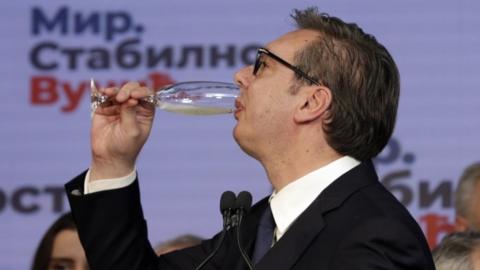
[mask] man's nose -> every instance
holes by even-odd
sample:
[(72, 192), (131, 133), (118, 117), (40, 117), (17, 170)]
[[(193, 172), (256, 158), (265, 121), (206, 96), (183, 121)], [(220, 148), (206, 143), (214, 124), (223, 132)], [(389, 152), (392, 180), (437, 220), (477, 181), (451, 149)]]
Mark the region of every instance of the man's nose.
[(244, 67), (235, 73), (234, 80), (237, 85), (242, 89), (247, 88), (253, 76), (253, 66), (251, 65), (249, 66)]

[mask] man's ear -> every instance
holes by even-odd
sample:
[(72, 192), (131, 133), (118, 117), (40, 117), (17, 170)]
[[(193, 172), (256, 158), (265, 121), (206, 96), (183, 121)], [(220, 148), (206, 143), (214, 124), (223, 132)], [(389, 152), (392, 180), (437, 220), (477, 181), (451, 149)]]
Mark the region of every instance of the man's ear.
[(302, 102), (296, 110), (294, 117), (295, 123), (304, 123), (312, 121), (320, 117), (327, 119), (329, 116), (329, 110), (332, 100), (332, 95), (330, 89), (326, 87), (322, 86), (316, 86), (310, 90), (304, 91), (308, 94), (302, 96), (303, 100), (300, 101)]

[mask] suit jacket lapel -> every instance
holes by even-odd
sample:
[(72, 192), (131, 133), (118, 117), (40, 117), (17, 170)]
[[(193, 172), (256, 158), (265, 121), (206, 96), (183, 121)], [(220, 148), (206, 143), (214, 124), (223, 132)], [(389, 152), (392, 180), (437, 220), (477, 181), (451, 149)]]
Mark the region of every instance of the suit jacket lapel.
[(297, 260), (298, 260), (315, 237), (319, 234), (326, 224), (324, 214), (337, 208), (352, 194), (361, 188), (376, 182), (378, 178), (371, 162), (364, 162), (340, 177), (324, 190), (315, 200), (294, 222), (282, 237), (266, 254), (255, 267), (258, 270), (269, 270), (274, 269), (278, 270), (287, 269), (291, 269)]

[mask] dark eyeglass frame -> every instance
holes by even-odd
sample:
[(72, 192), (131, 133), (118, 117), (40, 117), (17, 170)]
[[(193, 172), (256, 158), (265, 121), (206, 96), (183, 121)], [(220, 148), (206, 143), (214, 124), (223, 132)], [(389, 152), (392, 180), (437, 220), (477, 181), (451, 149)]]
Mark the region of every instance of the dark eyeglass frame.
[(281, 64), (295, 72), (298, 75), (306, 79), (313, 84), (317, 85), (321, 85), (317, 80), (310, 76), (305, 72), (303, 72), (300, 68), (289, 63), (265, 48), (259, 48), (257, 51), (256, 59), (254, 64), (253, 75), (256, 75), (260, 67), (261, 62), (260, 60), (263, 53)]

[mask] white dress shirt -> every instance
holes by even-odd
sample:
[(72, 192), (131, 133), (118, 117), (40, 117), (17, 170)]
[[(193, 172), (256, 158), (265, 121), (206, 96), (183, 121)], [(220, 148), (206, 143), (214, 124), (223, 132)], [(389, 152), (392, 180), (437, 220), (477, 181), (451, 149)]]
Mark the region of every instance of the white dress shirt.
[(117, 178), (105, 179), (90, 182), (90, 169), (86, 174), (84, 182), (84, 190), (83, 194), (87, 194), (101, 191), (117, 189), (125, 187), (133, 183), (136, 178), (136, 168), (131, 173), (126, 176)]
[(348, 156), (344, 156), (290, 183), (278, 192), (274, 191), (270, 198), (270, 205), (276, 225), (275, 236), (276, 242), (281, 238), (291, 225), (308, 207), (320, 194), (323, 190), (341, 176), (361, 163), (353, 158)]

